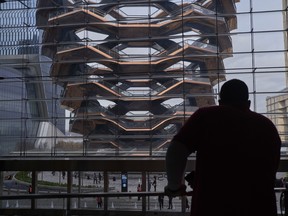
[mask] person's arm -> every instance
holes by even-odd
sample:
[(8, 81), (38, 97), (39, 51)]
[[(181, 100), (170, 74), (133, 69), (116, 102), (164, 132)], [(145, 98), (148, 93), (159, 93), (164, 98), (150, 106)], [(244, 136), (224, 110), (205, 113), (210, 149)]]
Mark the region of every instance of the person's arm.
[(186, 165), (188, 156), (193, 152), (195, 152), (200, 141), (199, 129), (201, 132), (201, 123), (204, 121), (201, 118), (201, 113), (200, 109), (190, 116), (190, 117), (180, 130), (174, 137), (171, 142), (167, 150), (166, 155), (166, 168), (168, 184), (165, 188), (166, 194), (172, 192), (171, 197), (178, 193), (184, 193), (186, 188), (185, 184), (183, 184)]
[(272, 165), (274, 169), (275, 170), (273, 170), (275, 174), (277, 173), (280, 161), (281, 151), (281, 147), (282, 143), (278, 131), (276, 127), (272, 121), (268, 119), (267, 127), (267, 131), (265, 131), (268, 136), (267, 140), (268, 139), (270, 139), (271, 145), (271, 149), (269, 152), (270, 158), (272, 155), (273, 159)]
[(190, 154), (189, 151), (185, 145), (179, 141), (173, 140), (169, 146), (167, 150), (166, 157), (166, 167), (167, 177), (168, 183), (164, 191), (168, 194), (176, 196), (185, 193), (186, 186), (183, 183), (184, 174), (186, 166), (187, 158)]

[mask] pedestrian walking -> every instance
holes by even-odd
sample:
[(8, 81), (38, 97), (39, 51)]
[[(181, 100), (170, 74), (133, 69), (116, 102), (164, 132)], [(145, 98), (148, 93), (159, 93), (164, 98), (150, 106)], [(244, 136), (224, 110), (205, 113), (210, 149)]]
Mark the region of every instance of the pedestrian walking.
[(172, 196), (168, 196), (168, 209), (173, 209), (173, 206), (172, 201), (173, 197)]
[(102, 204), (103, 200), (102, 202), (102, 197), (98, 196), (96, 197), (97, 203), (97, 208), (102, 208)]
[(62, 178), (65, 179), (65, 175), (66, 175), (65, 171), (62, 171)]
[[(138, 184), (137, 188), (137, 192), (141, 192), (142, 190), (142, 185), (140, 184)], [(138, 196), (138, 200), (142, 199), (140, 198), (142, 197)]]
[(160, 210), (164, 207), (164, 196), (163, 195), (159, 195), (158, 197), (158, 201)]
[(151, 190), (151, 186), (152, 184), (150, 179), (148, 179), (148, 192), (152, 191)]
[(33, 190), (32, 185), (29, 185), (28, 189), (28, 193), (31, 194), (33, 193)]
[(93, 182), (94, 184), (98, 184), (97, 177), (97, 175), (94, 171), (93, 178)]
[(157, 186), (157, 180), (155, 175), (152, 183), (152, 184), (154, 188), (154, 192), (156, 192)]

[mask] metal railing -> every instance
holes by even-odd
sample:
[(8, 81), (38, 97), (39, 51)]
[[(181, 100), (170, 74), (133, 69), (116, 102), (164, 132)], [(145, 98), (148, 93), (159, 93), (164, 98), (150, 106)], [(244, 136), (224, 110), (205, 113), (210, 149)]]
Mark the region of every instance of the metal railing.
[[(177, 210), (175, 207), (171, 210), (167, 209), (167, 204), (162, 209), (156, 204), (159, 196), (165, 196), (164, 192), (138, 192), (136, 193), (126, 192), (116, 193), (70, 193), (48, 194), (11, 195), (6, 195), (0, 196), (0, 214), (3, 215), (68, 215), (114, 215), (148, 215), (162, 214), (169, 215), (186, 216), (190, 215), (189, 206), (186, 205), (187, 196), (179, 197), (180, 207), (178, 203)], [(288, 216), (287, 208), (287, 189), (283, 188), (275, 188), (275, 193), (280, 194), (278, 215)], [(95, 204), (94, 208), (86, 205), (89, 199), (95, 200)], [(40, 202), (42, 199), (49, 205), (36, 207), (36, 203)], [(103, 198), (103, 203), (100, 208), (96, 202), (97, 197)], [(19, 203), (26, 201), (31, 202), (31, 206), (20, 206)], [(123, 203), (118, 201), (122, 198), (126, 198)], [(85, 203), (80, 207), (80, 200)], [(11, 204), (14, 200), (14, 205), (9, 205), (9, 200)], [(57, 208), (56, 202), (58, 202), (58, 206)], [(59, 203), (61, 204), (59, 208)]]
[[(162, 179), (162, 185), (166, 185), (165, 176), (165, 157), (90, 157), (88, 156), (84, 158), (82, 157), (20, 157), (16, 158), (4, 157), (0, 158), (0, 170), (2, 175), (0, 185), (1, 190), (0, 203), (0, 215), (102, 215), (151, 215), (159, 214), (184, 216), (189, 215), (189, 211), (186, 207), (186, 196), (174, 198), (174, 209), (167, 209), (167, 197), (165, 197), (165, 208), (160, 210), (158, 202), (158, 195), (164, 195), (162, 186), (160, 187), (160, 176)], [(31, 174), (31, 184), (33, 188), (32, 194), (28, 194), (27, 190), (21, 191), (7, 191), (4, 186), (3, 174), (8, 172), (16, 171), (29, 171)], [(131, 177), (132, 173), (139, 175), (139, 181), (142, 185), (142, 192), (121, 192), (122, 189), (111, 191), (109, 185), (112, 181), (111, 176), (115, 173), (121, 173), (125, 170)], [(37, 173), (41, 171), (50, 172), (55, 170), (59, 171), (59, 178), (61, 171), (66, 171), (66, 184), (63, 190), (46, 190), (40, 189), (40, 180)], [(96, 171), (94, 170), (103, 172), (102, 185), (101, 192), (95, 192), (96, 188), (91, 191), (89, 187), (81, 188), (80, 179), (78, 183), (79, 188), (73, 184), (73, 173), (80, 172)], [(148, 188), (149, 180), (155, 173), (160, 174), (158, 180), (159, 185), (156, 193), (153, 188)], [(283, 211), (283, 200), (279, 199), (286, 190), (286, 188), (275, 188), (278, 199), (278, 205), (282, 204), (282, 209), (279, 208), (279, 216)], [(278, 172), (287, 172), (288, 158), (282, 156)], [(191, 156), (187, 163), (186, 171), (188, 172), (194, 169), (195, 165), (195, 157)], [(96, 197), (103, 197), (103, 205), (97, 209)], [(134, 182), (138, 185), (138, 178), (134, 178)]]

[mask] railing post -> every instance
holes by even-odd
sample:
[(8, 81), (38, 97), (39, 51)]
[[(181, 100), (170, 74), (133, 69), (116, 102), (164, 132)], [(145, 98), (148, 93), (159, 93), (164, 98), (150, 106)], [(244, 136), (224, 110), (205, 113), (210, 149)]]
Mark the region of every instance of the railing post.
[[(32, 171), (32, 184), (31, 182), (32, 186), (31, 184), (32, 188), (32, 193), (34, 194), (38, 193), (38, 178), (37, 171)], [(35, 209), (36, 207), (36, 202), (35, 198), (32, 198), (31, 201), (31, 209)]]
[[(146, 173), (144, 170), (142, 173), (142, 186), (141, 190), (146, 192)], [(145, 213), (146, 211), (146, 196), (143, 196), (142, 199), (142, 212)]]
[[(105, 170), (103, 174), (104, 188), (104, 192), (110, 192), (108, 191), (109, 187), (108, 172), (106, 171)], [(104, 211), (106, 212), (108, 209), (108, 197), (105, 196), (104, 199)]]
[[(72, 173), (71, 171), (67, 171), (67, 193), (71, 193), (72, 191)], [(69, 197), (67, 197), (66, 209), (69, 210), (70, 210), (71, 206), (71, 198)], [(80, 206), (77, 207), (80, 208)]]
[(186, 201), (187, 197), (186, 196), (182, 196), (181, 199), (181, 212), (184, 213), (186, 212)]
[[(3, 188), (4, 180), (3, 177), (4, 179), (4, 174), (3, 173), (5, 172), (1, 171), (0, 174), (0, 196), (4, 195), (3, 194)], [(2, 202), (3, 204), (3, 200), (1, 200), (0, 204), (0, 208), (4, 207), (3, 206)]]
[[(81, 178), (82, 172), (80, 171), (78, 171), (78, 192), (80, 195), (81, 191)], [(78, 206), (80, 206), (80, 199), (78, 196)]]
[[(148, 192), (152, 191), (151, 190), (151, 185), (150, 178), (150, 174), (149, 171), (147, 175), (148, 183)], [(148, 196), (148, 208), (146, 209), (150, 210), (150, 196)]]
[[(286, 189), (283, 191), (284, 195), (284, 215), (287, 216), (288, 216), (288, 190)], [(280, 203), (282, 201), (280, 198)], [(282, 216), (282, 211), (281, 214)]]

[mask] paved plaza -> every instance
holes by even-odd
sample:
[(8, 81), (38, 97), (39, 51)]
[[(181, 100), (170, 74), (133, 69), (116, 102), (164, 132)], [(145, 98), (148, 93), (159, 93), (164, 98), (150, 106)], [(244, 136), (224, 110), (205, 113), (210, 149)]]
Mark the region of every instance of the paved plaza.
[[(77, 173), (73, 174), (72, 180), (73, 188), (73, 193), (92, 193), (103, 192), (104, 183), (103, 180), (103, 173), (100, 173), (101, 177), (99, 182), (99, 172), (95, 172), (97, 180), (94, 179), (94, 172), (83, 172), (80, 179)], [(57, 172), (54, 173), (50, 172), (38, 172), (38, 194), (55, 193), (66, 193), (66, 187), (54, 186), (45, 186), (41, 185), (41, 181), (58, 183), (56, 185), (67, 184), (67, 173)], [(129, 197), (109, 197), (108, 202), (108, 210), (124, 210), (141, 211), (142, 205), (142, 198), (139, 199), (136, 195)], [(147, 210), (156, 211), (181, 211), (182, 206), (180, 197), (172, 199), (173, 208), (168, 209), (168, 196), (164, 197), (164, 205), (162, 209), (159, 209), (158, 196), (150, 196), (145, 198), (146, 202)], [(71, 198), (71, 208), (75, 208), (98, 209), (96, 198)], [(19, 181), (16, 188), (15, 185), (18, 180), (15, 179), (11, 180), (6, 180), (7, 186), (4, 191), (4, 194), (27, 194), (29, 184), (21, 185)], [(39, 199), (37, 202), (37, 206), (41, 208), (66, 208), (65, 199), (44, 199), (46, 200)], [(114, 193), (121, 192), (121, 173), (109, 173), (109, 192)], [(138, 184), (141, 184), (141, 178), (140, 174), (128, 174), (128, 192), (134, 193), (137, 192), (137, 188)], [(3, 207), (10, 208), (18, 207), (29, 208), (31, 203), (27, 200), (10, 200), (1, 204)], [(154, 176), (156, 176), (157, 182), (156, 192), (163, 192), (167, 182), (165, 177), (161, 174), (155, 174), (150, 177), (148, 182), (152, 183)], [(151, 190), (149, 191), (154, 192), (154, 187), (150, 184)], [(81, 187), (78, 186), (80, 182)], [(102, 205), (101, 209), (103, 209)]]
[[(94, 172), (83, 172), (80, 179), (75, 172), (72, 178), (73, 189), (73, 193), (92, 193), (103, 192), (103, 188), (104, 184), (103, 179), (103, 173), (100, 173), (101, 177), (99, 182), (99, 172), (95, 172), (95, 176), (97, 176), (97, 180), (94, 179)], [(39, 182), (38, 189), (38, 194), (53, 193), (65, 193), (67, 189), (63, 186), (46, 186), (40, 185), (41, 181), (52, 182), (56, 183), (58, 185), (67, 183), (67, 175), (60, 172), (38, 172), (38, 178)], [(129, 197), (109, 197), (108, 202), (108, 210), (132, 210), (141, 211), (142, 205), (142, 198), (139, 199), (136, 195)], [(168, 209), (168, 197), (164, 196), (164, 204), (163, 209), (160, 210), (159, 206), (158, 197), (154, 196), (145, 197), (147, 205), (147, 209), (153, 211), (169, 211), (180, 212), (182, 208), (181, 198), (177, 197), (173, 199), (173, 208)], [(29, 185), (24, 183), (22, 184), (15, 179), (10, 180), (5, 180), (4, 189), (4, 195), (11, 194), (11, 195), (20, 194), (27, 194)], [(97, 206), (96, 198), (71, 198), (71, 208), (103, 209), (103, 205), (101, 208)], [(66, 199), (39, 199), (36, 205), (40, 208), (55, 208), (59, 209), (66, 208)], [(109, 173), (109, 192), (114, 193), (121, 192), (121, 173)], [(8, 201), (3, 201), (1, 205), (5, 208), (30, 208), (30, 201), (26, 200), (10, 200)], [(140, 174), (128, 174), (128, 192), (136, 193), (138, 184), (141, 184), (141, 178)], [(156, 192), (163, 192), (167, 182), (165, 176), (162, 174), (152, 174), (149, 179), (151, 184), (156, 175), (157, 183)], [(280, 193), (276, 193), (278, 209), (279, 214), (280, 212)], [(279, 179), (285, 175), (285, 173), (278, 173), (277, 179)], [(151, 185), (150, 191), (154, 192), (154, 187)], [(187, 198), (191, 201), (191, 196)], [(81, 187), (78, 186), (80, 182)], [(149, 182), (147, 178), (147, 184)], [(147, 189), (148, 191), (148, 184)]]

